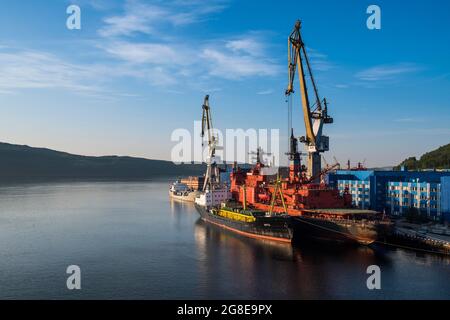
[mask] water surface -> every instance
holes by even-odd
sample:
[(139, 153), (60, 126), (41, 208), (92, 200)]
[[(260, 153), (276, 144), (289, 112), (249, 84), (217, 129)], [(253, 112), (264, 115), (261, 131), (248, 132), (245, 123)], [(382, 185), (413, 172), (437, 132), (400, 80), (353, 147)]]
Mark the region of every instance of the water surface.
[[(153, 182), (84, 182), (28, 184), (0, 186), (0, 299), (7, 299), (407, 299), (450, 299), (450, 260), (437, 256), (420, 254), (399, 249), (331, 246), (304, 243), (294, 246), (245, 238), (202, 222), (192, 205), (168, 200), (168, 181)], [(66, 268), (70, 265), (79, 265), (82, 271), (82, 290), (70, 292), (66, 287)], [(366, 286), (366, 267), (373, 264), (379, 265), (382, 272), (382, 290), (369, 291)]]

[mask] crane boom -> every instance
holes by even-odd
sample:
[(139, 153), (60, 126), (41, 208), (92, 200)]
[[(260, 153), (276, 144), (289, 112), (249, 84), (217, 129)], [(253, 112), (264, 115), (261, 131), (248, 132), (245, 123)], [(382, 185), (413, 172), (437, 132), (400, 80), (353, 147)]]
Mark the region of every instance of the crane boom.
[(304, 45), (300, 32), (300, 21), (297, 21), (293, 31), (290, 35), (288, 41), (288, 59), (289, 77), (288, 88), (285, 95), (289, 96), (294, 93), (293, 84), (295, 77), (295, 73), (298, 65), (298, 72), (300, 84), (302, 105), (307, 138), (311, 143), (315, 143), (315, 136), (313, 130), (311, 112), (309, 106), (309, 99), (306, 84), (305, 74), (302, 59), (301, 52)]
[[(210, 148), (213, 146), (215, 138), (214, 139), (213, 133), (213, 129), (212, 120), (209, 103), (209, 95), (205, 95), (204, 102), (202, 108), (202, 126), (201, 137), (204, 138), (205, 134), (205, 130), (208, 136), (208, 147)], [(213, 149), (213, 157), (215, 152), (215, 148), (211, 148)]]
[(203, 191), (204, 191), (209, 187), (211, 191), (220, 181), (219, 180), (220, 175), (219, 170), (215, 161), (215, 155), (216, 147), (218, 142), (218, 138), (214, 135), (212, 121), (211, 113), (211, 109), (209, 103), (209, 95), (206, 95), (202, 107), (202, 127), (201, 136), (203, 140), (206, 132), (208, 139), (208, 146), (207, 169), (204, 180)]
[[(333, 118), (328, 116), (327, 111), (328, 106), (326, 100), (321, 101), (313, 75), (311, 67), (303, 40), (300, 33), (301, 23), (298, 19), (288, 39), (288, 87), (285, 93), (289, 100), (294, 92), (293, 88), (296, 70), (298, 71), (303, 115), (306, 131), (306, 135), (299, 140), (306, 144), (308, 153), (308, 177), (317, 177), (321, 170), (321, 158), (320, 153), (329, 150), (328, 140), (327, 136), (322, 135), (323, 123), (333, 123)], [(316, 102), (312, 107), (310, 104), (306, 82), (306, 75), (303, 62), (305, 62), (310, 81), (312, 85)]]

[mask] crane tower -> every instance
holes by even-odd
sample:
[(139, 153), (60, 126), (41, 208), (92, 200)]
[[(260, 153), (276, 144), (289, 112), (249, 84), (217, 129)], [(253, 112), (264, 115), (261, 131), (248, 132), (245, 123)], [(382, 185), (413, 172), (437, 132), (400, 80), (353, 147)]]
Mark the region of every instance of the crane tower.
[[(321, 153), (329, 150), (329, 137), (322, 134), (323, 124), (328, 124), (333, 122), (333, 118), (329, 117), (327, 111), (328, 108), (326, 99), (321, 100), (318, 91), (312, 72), (310, 63), (300, 31), (301, 25), (300, 19), (295, 25), (288, 39), (288, 74), (289, 76), (288, 87), (285, 94), (291, 102), (291, 96), (294, 92), (293, 87), (296, 69), (297, 69), (299, 78), (301, 98), (303, 114), (306, 132), (305, 136), (300, 137), (299, 141), (305, 144), (308, 156), (307, 165), (307, 176), (311, 178), (320, 176), (321, 168)], [(308, 94), (306, 81), (308, 76), (313, 89), (315, 103), (311, 105)], [(304, 64), (306, 65), (307, 75), (305, 72), (305, 68)], [(319, 182), (317, 177), (314, 182)]]

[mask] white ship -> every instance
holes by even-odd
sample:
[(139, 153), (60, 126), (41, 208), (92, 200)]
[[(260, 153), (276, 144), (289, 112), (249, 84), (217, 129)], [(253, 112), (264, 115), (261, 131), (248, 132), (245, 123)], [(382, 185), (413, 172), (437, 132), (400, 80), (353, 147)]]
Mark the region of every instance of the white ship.
[(194, 202), (196, 198), (196, 197), (200, 195), (200, 192), (195, 190), (190, 189), (187, 185), (183, 183), (182, 184), (180, 180), (178, 180), (171, 184), (169, 191), (169, 195), (172, 199), (189, 202)]

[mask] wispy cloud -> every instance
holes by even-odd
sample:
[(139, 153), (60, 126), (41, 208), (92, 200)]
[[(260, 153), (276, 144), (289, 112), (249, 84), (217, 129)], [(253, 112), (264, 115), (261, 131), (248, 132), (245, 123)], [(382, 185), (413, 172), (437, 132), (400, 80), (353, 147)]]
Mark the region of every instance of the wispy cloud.
[[(101, 38), (96, 46), (106, 52), (109, 56), (134, 67), (143, 66), (149, 73), (152, 84), (172, 84), (176, 81), (182, 81), (191, 78), (197, 81), (211, 77), (226, 79), (240, 79), (245, 77), (262, 76), (273, 76), (279, 73), (280, 67), (267, 55), (263, 36), (256, 31), (236, 37), (231, 36), (226, 39), (216, 39), (203, 42), (190, 39), (178, 39), (168, 28), (195, 23), (212, 17), (212, 13), (220, 12), (226, 8), (226, 0), (214, 0), (206, 2), (197, 0), (175, 0), (171, 1), (146, 3), (135, 0), (128, 0), (125, 4), (122, 14), (111, 16), (104, 19), (104, 26), (98, 31)], [(148, 37), (136, 37), (137, 34), (152, 35)], [(155, 81), (160, 78), (166, 81)]]
[(228, 79), (238, 79), (246, 77), (259, 76), (274, 76), (280, 73), (281, 69), (275, 62), (268, 58), (264, 59), (260, 57), (257, 59), (250, 54), (238, 54), (214, 48), (204, 48), (200, 57), (207, 61), (208, 68), (208, 72), (210, 75)]
[(227, 39), (218, 39), (203, 47), (199, 58), (203, 61), (207, 61), (208, 70), (208, 74), (212, 76), (228, 79), (238, 79), (248, 77), (271, 76), (277, 75), (281, 72), (282, 68), (268, 53), (267, 40), (261, 32), (251, 32), (249, 33)]
[(253, 56), (257, 56), (262, 55), (263, 51), (264, 51), (264, 47), (261, 41), (259, 41), (256, 37), (250, 36), (246, 36), (248, 37), (244, 37), (227, 41), (225, 47), (235, 53), (244, 53)]
[(160, 29), (164, 29), (168, 26), (181, 26), (191, 24), (206, 19), (210, 14), (222, 11), (226, 6), (224, 1), (220, 1), (214, 0), (206, 2), (196, 1), (170, 1), (146, 3), (136, 0), (126, 0), (123, 14), (106, 17), (104, 20), (105, 26), (99, 30), (99, 34), (104, 37), (119, 36), (130, 36), (138, 33), (147, 34), (158, 34)]
[(256, 93), (259, 95), (269, 95), (273, 93), (274, 91), (271, 89), (266, 89), (268, 90), (263, 90)]
[[(190, 78), (203, 78), (212, 77), (226, 79), (239, 79), (247, 77), (268, 76), (274, 76), (280, 72), (281, 67), (267, 56), (264, 52), (263, 40), (258, 40), (251, 36), (243, 36), (238, 39), (226, 40), (217, 40), (206, 44), (188, 43), (176, 45), (161, 42), (155, 43), (140, 43), (125, 41), (111, 41), (98, 46), (113, 57), (133, 66), (152, 66), (159, 69), (158, 77), (167, 72), (166, 77), (176, 77), (180, 80)], [(183, 52), (183, 59), (180, 59), (180, 52)]]
[[(270, 56), (266, 47), (267, 40), (264, 34), (253, 31), (243, 35), (212, 39), (206, 41), (189, 39), (177, 39), (176, 33), (164, 29), (168, 25), (175, 27), (184, 24), (194, 23), (204, 19), (211, 18), (210, 13), (215, 13), (225, 9), (226, 1), (212, 0), (207, 3), (197, 0), (176, 0), (165, 2), (157, 1), (149, 3), (135, 0), (127, 0), (122, 9), (122, 14), (110, 15), (103, 20), (103, 24), (98, 31), (98, 38), (93, 41), (98, 59), (91, 63), (76, 63), (57, 55), (42, 51), (23, 50), (0, 47), (0, 94), (11, 94), (21, 89), (38, 88), (62, 88), (73, 91), (87, 93), (98, 93), (107, 96), (112, 90), (108, 89), (109, 84), (120, 78), (133, 78), (147, 83), (152, 86), (170, 88), (175, 84), (187, 84), (192, 87), (202, 88), (210, 86), (214, 88), (222, 84), (209, 81), (213, 79), (240, 79), (248, 77), (264, 77), (278, 75), (282, 69)], [(99, 0), (95, 6), (108, 13), (107, 3)], [(136, 37), (137, 33), (151, 35), (151, 37)]]
[(318, 51), (318, 50), (309, 47), (305, 50), (307, 50), (309, 59), (310, 59), (311, 63), (311, 67), (316, 71), (327, 71), (335, 67), (335, 65), (329, 60), (327, 55)]
[(118, 0), (65, 0), (67, 4), (68, 5), (75, 4), (80, 6), (81, 7), (89, 6), (95, 9), (96, 10), (101, 10), (99, 11), (114, 9), (112, 8), (117, 8), (121, 6), (120, 2), (122, 1)]
[(22, 51), (10, 48), (0, 52), (0, 72), (2, 75), (0, 78), (0, 91), (7, 92), (12, 92), (17, 89), (56, 88), (64, 88), (77, 91), (92, 92), (100, 89), (97, 82), (98, 76), (107, 70), (100, 66), (86, 66), (69, 63), (55, 56), (45, 52), (33, 51), (26, 50)]
[(356, 78), (363, 81), (371, 81), (375, 82), (376, 81), (393, 80), (401, 76), (413, 73), (419, 71), (421, 68), (415, 64), (409, 63), (398, 63), (400, 64), (386, 65), (381, 65), (369, 68), (356, 73)]
[(408, 117), (403, 118), (395, 119), (394, 122), (407, 123), (412, 123), (423, 122), (424, 120), (425, 119), (414, 118)]
[(140, 4), (134, 1), (127, 1), (124, 15), (117, 15), (108, 17), (104, 19), (105, 26), (99, 30), (99, 34), (105, 37), (125, 35), (126, 36), (136, 33), (152, 34), (155, 30), (153, 25), (161, 21), (168, 15), (167, 11), (157, 6)]
[(112, 64), (98, 63), (86, 64), (69, 62), (58, 56), (47, 52), (31, 50), (23, 50), (15, 48), (0, 49), (0, 73), (3, 75), (0, 78), (0, 95), (12, 94), (25, 89), (64, 89), (76, 93), (97, 97), (110, 98), (114, 96), (124, 96), (130, 94), (125, 92), (120, 93), (107, 88), (114, 79), (123, 78), (129, 78), (142, 79), (154, 85), (165, 85), (172, 84), (176, 81), (162, 69), (155, 66), (150, 66), (145, 69), (124, 64)]
[(111, 42), (104, 45), (100, 45), (99, 47), (105, 50), (109, 54), (114, 57), (133, 64), (144, 64), (149, 63), (162, 65), (175, 64), (185, 64), (188, 62), (184, 59), (178, 59), (179, 55), (174, 47), (166, 44), (156, 43), (135, 43), (123, 41), (118, 42)]

